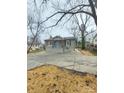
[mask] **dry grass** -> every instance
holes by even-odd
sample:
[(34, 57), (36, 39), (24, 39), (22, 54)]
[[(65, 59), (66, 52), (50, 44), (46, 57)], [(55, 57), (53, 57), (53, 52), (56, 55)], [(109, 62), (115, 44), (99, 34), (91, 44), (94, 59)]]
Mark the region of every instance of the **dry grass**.
[(30, 70), (28, 70), (28, 84), (27, 89), (28, 87), (28, 93), (96, 93), (96, 87), (97, 87), (96, 83), (96, 79), (95, 75), (73, 71), (66, 69), (62, 68), (52, 65), (43, 65), (45, 66), (41, 66)]
[(98, 54), (96, 52), (87, 50), (83, 50), (79, 49), (79, 50), (83, 55), (90, 56), (96, 56)]
[(35, 49), (37, 50), (33, 50), (28, 53), (37, 53), (43, 51), (42, 49)]

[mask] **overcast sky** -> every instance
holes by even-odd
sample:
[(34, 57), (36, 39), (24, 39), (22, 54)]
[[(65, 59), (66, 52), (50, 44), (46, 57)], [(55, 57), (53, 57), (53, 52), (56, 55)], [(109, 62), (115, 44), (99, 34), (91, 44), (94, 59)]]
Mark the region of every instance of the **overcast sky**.
[[(64, 21), (65, 23), (68, 17), (66, 17), (62, 19), (62, 22), (61, 22), (56, 26), (52, 28), (48, 29), (44, 32), (40, 34), (41, 40), (43, 43), (44, 41), (44, 40), (49, 38), (51, 34), (51, 36), (53, 36), (60, 35), (58, 36), (66, 37), (73, 36), (67, 28), (71, 28), (72, 26), (73, 25), (69, 23), (71, 22), (68, 22), (63, 25)], [(46, 5), (42, 6), (41, 11), (40, 9), (41, 13), (41, 19), (44, 20), (48, 17), (54, 13), (55, 13), (55, 9), (53, 8), (57, 7), (56, 8), (58, 7), (54, 5), (58, 5), (56, 3), (57, 0), (50, 0), (50, 3), (49, 0), (46, 7)], [(28, 6), (27, 10), (28, 14), (35, 14), (36, 10), (34, 13), (35, 8), (33, 7), (34, 5), (32, 3), (33, 0), (28, 0), (28, 5), (26, 6)], [(46, 25), (47, 27), (54, 24), (58, 18), (60, 18), (61, 15), (58, 15), (49, 20), (45, 23), (45, 27)], [(92, 24), (87, 30), (87, 31), (91, 31), (92, 28), (96, 28), (95, 27), (94, 21), (91, 17), (90, 24)], [(62, 7), (66, 7), (63, 5), (65, 5), (65, 1), (67, 0), (58, 0), (61, 1), (60, 6)], [(42, 0), (36, 0), (37, 6), (38, 8), (40, 5), (40, 1)], [(68, 0), (69, 3), (70, 0)], [(67, 7), (68, 7), (70, 6), (65, 6)], [(79, 21), (81, 24), (80, 20)]]

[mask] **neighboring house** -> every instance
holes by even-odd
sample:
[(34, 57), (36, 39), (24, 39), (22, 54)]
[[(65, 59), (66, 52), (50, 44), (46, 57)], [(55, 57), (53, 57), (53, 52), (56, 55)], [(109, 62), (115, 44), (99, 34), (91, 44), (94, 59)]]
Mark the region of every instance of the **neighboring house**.
[(46, 46), (51, 46), (53, 48), (67, 48), (67, 49), (71, 48), (75, 48), (76, 44), (76, 38), (72, 37), (66, 37), (56, 36), (54, 37), (50, 37), (50, 38), (45, 40), (45, 46), (48, 47)]

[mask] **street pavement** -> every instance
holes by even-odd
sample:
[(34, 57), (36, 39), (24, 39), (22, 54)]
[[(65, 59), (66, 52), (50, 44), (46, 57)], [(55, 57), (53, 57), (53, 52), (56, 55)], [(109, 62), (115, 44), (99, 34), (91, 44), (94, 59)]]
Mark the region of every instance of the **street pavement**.
[(93, 74), (97, 74), (97, 57), (95, 56), (85, 56), (81, 54), (78, 50), (68, 50), (70, 51), (64, 50), (64, 53), (62, 49), (49, 49), (49, 50), (41, 52), (28, 54), (27, 57), (27, 69), (29, 69), (42, 65), (47, 64), (51, 64), (66, 68), (71, 69), (78, 71), (91, 73)]

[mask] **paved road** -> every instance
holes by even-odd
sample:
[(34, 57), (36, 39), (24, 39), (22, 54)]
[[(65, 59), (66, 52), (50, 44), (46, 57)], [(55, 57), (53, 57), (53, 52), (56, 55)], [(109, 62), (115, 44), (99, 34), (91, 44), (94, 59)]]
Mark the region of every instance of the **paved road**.
[(55, 49), (57, 50), (50, 49), (52, 50), (37, 53), (33, 54), (35, 53), (31, 54), (28, 54), (28, 59), (27, 68), (30, 69), (35, 67), (38, 66), (45, 64), (52, 64), (56, 65), (70, 69), (73, 69), (78, 71), (87, 72), (91, 73), (96, 74), (97, 66), (97, 61), (96, 56), (84, 56), (78, 52), (76, 51), (65, 51), (65, 53), (63, 53), (63, 50), (58, 49), (60, 50)]

